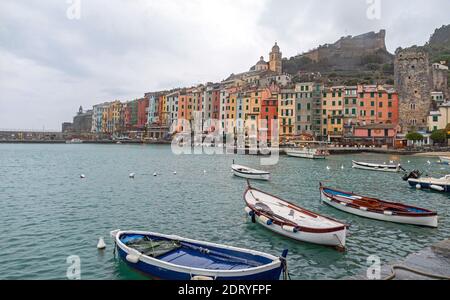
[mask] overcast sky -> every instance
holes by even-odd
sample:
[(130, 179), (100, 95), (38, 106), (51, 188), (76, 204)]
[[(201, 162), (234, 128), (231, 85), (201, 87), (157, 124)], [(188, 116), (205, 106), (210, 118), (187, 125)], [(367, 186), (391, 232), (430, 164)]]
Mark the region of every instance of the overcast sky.
[(0, 0), (0, 128), (41, 129), (59, 129), (62, 121), (70, 121), (80, 105), (87, 109), (94, 104), (117, 99), (124, 101), (140, 97), (146, 92), (222, 80), (230, 74), (248, 70), (263, 54), (268, 60), (268, 53), (276, 40), (280, 46), (284, 57), (289, 57), (323, 44), (333, 42), (343, 36), (387, 29), (387, 49), (393, 53), (398, 46), (423, 45), (435, 29), (450, 22), (450, 0), (381, 0), (380, 18), (376, 19), (377, 11), (368, 15), (368, 2), (377, 0), (143, 0), (81, 0), (80, 19), (73, 5), (78, 0)]

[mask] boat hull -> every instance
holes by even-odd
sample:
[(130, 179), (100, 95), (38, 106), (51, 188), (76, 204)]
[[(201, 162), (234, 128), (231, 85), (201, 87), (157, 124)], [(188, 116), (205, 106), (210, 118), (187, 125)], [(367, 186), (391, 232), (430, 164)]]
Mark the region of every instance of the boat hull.
[(338, 231), (325, 233), (315, 233), (303, 232), (299, 231), (295, 233), (284, 230), (281, 226), (275, 224), (269, 225), (261, 220), (260, 218), (256, 218), (258, 224), (271, 231), (280, 235), (297, 241), (320, 245), (333, 247), (340, 248), (345, 248), (346, 242), (346, 228)]
[(450, 157), (439, 157), (441, 162), (441, 163), (446, 164), (450, 164)]
[[(434, 182), (433, 180), (421, 179), (409, 179), (408, 182), (411, 187), (417, 187), (419, 184), (421, 189), (427, 189), (435, 191), (440, 192), (450, 193), (450, 184), (445, 184), (438, 182)], [(436, 187), (441, 187), (441, 189), (437, 189)]]
[(353, 161), (352, 164), (352, 168), (356, 169), (372, 171), (387, 172), (392, 173), (396, 173), (400, 172), (400, 165), (396, 166), (388, 165), (374, 165), (361, 163)]
[(431, 227), (435, 228), (438, 227), (438, 216), (416, 217), (389, 215), (373, 212), (365, 210), (358, 208), (351, 207), (334, 201), (323, 192), (323, 189), (321, 192), (321, 200), (326, 204), (336, 209), (355, 215), (366, 218), (373, 219), (381, 221), (420, 226)]
[(291, 152), (287, 151), (286, 154), (291, 157), (302, 158), (306, 159), (310, 159), (321, 160), (326, 159), (326, 156), (324, 155), (309, 154), (305, 153)]
[[(274, 260), (272, 263), (255, 268), (248, 269), (228, 270), (222, 270), (202, 269), (173, 264), (161, 261), (157, 259), (145, 256), (140, 256), (137, 262), (130, 262), (126, 257), (137, 252), (133, 249), (129, 248), (119, 240), (119, 236), (115, 236), (116, 244), (119, 256), (124, 262), (132, 268), (137, 270), (147, 275), (152, 278), (164, 280), (191, 280), (195, 277), (204, 277), (216, 280), (279, 280), (284, 267), (280, 259), (272, 256), (269, 258)], [(254, 251), (209, 243), (201, 242), (203, 247), (219, 248), (225, 251), (246, 251), (246, 253), (255, 253), (259, 255), (269, 255)], [(136, 231), (132, 233), (157, 236), (155, 233), (141, 232)], [(198, 241), (183, 239), (184, 242), (199, 243)], [(163, 237), (171, 237), (169, 236), (159, 235)]]
[(249, 187), (245, 192), (243, 197), (246, 204), (245, 210), (252, 221), (277, 234), (297, 241), (315, 244), (319, 245), (335, 247), (339, 249), (345, 249), (347, 228), (345, 224), (304, 209), (284, 200), (256, 189)]
[(247, 179), (256, 180), (261, 180), (266, 181), (270, 180), (270, 174), (269, 172), (259, 171), (260, 170), (247, 169), (246, 167), (235, 165), (233, 165), (232, 168), (233, 173), (235, 176)]

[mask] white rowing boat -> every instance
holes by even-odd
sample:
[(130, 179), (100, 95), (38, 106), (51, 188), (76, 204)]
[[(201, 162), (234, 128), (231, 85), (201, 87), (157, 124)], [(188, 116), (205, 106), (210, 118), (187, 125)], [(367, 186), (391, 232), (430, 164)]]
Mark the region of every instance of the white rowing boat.
[(244, 166), (235, 164), (233, 160), (233, 164), (231, 167), (234, 175), (238, 177), (255, 180), (270, 180), (270, 172), (259, 170)]
[(320, 189), (321, 193), (321, 200), (325, 203), (339, 210), (366, 218), (397, 223), (431, 227), (436, 228), (438, 225), (438, 218), (437, 213), (429, 210), (399, 203), (390, 202), (368, 197), (362, 196), (352, 193), (324, 187), (321, 185)]
[(244, 200), (247, 206), (245, 210), (255, 224), (257, 223), (270, 230), (283, 236), (299, 241), (345, 249), (347, 226), (340, 222), (307, 210), (277, 197), (254, 188), (249, 185), (244, 194)]
[(378, 164), (362, 162), (352, 161), (352, 168), (357, 169), (368, 170), (373, 171), (390, 172), (397, 173), (401, 171), (399, 170), (403, 170), (403, 169), (400, 164)]

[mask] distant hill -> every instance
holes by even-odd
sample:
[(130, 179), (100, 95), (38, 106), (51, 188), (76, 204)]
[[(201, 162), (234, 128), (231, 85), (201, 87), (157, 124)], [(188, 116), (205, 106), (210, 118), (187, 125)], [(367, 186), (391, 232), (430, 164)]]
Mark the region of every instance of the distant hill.
[(305, 73), (310, 72), (319, 72), (325, 76), (328, 81), (334, 81), (337, 83), (352, 84), (358, 82), (364, 82), (371, 83), (375, 81), (386, 80), (391, 82), (393, 74), (393, 64), (394, 56), (387, 51), (385, 41), (386, 33), (384, 29), (377, 33), (371, 32), (356, 36), (351, 36), (343, 37), (335, 43), (323, 45), (313, 50), (291, 58), (283, 60), (283, 70), (295, 76), (300, 77)]

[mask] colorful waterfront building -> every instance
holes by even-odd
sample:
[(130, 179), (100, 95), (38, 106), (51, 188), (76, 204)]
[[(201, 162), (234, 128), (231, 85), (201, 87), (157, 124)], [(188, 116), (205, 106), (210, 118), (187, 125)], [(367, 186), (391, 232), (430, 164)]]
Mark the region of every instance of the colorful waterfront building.
[(437, 110), (433, 111), (431, 111), (429, 116), (428, 119), (428, 130), (431, 132), (438, 130), (443, 130), (447, 128), (448, 124), (450, 124), (450, 102), (445, 102), (439, 106)]
[(295, 121), (294, 132), (296, 136), (300, 136), (305, 135), (312, 136), (314, 135), (313, 128), (313, 93), (315, 85), (311, 81), (306, 83), (300, 83), (296, 84), (295, 89), (295, 102), (294, 111)]
[(272, 132), (273, 126), (273, 125), (278, 126), (278, 114), (279, 116), (278, 107), (278, 95), (273, 95), (273, 96), (266, 98), (265, 97), (262, 101), (260, 119), (265, 120), (266, 126), (264, 126), (259, 130), (266, 130), (267, 128), (267, 135), (266, 135), (268, 144), (272, 140), (273, 130)]
[(136, 129), (138, 130), (144, 130), (148, 122), (148, 115), (149, 99), (144, 97), (145, 98), (138, 99), (137, 102), (137, 118)]
[(296, 101), (296, 92), (294, 88), (282, 88), (278, 96), (279, 115), (278, 115), (280, 123), (280, 142), (284, 143), (288, 142), (294, 138), (295, 132), (296, 119), (295, 115)]
[(170, 92), (166, 95), (166, 101), (167, 121), (167, 125), (171, 126), (178, 120), (179, 102), (179, 97), (180, 93), (178, 89), (174, 91)]
[(160, 93), (156, 92), (154, 93), (146, 93), (145, 96), (148, 100), (147, 116), (147, 120), (148, 126), (150, 126), (154, 124), (158, 124), (160, 121), (160, 116), (159, 112), (160, 108)]
[(103, 116), (105, 112), (109, 105), (108, 103), (104, 103), (102, 104), (94, 105), (93, 108), (92, 123), (91, 132), (99, 134), (102, 133)]
[(323, 92), (322, 103), (322, 116), (323, 120), (322, 125), (322, 129), (323, 135), (328, 137), (329, 140), (338, 140), (342, 139), (343, 135), (343, 129), (344, 117), (343, 113), (344, 109), (345, 93), (345, 86), (332, 86), (334, 87), (325, 88)]
[(399, 121), (399, 101), (398, 94), (392, 87), (379, 85), (360, 85), (357, 87), (358, 99), (359, 104), (358, 111), (359, 111), (357, 120), (359, 124), (365, 125), (366, 124), (392, 124), (397, 125)]

